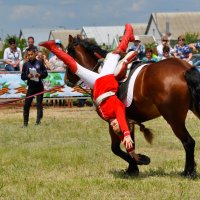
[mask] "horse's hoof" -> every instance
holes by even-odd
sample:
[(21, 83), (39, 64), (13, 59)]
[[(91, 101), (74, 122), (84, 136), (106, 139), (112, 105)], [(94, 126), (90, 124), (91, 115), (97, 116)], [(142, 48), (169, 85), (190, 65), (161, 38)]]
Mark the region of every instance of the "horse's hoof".
[(135, 177), (139, 176), (139, 169), (130, 170), (129, 168), (125, 171), (125, 175), (126, 174), (130, 176)]
[(181, 172), (181, 174), (180, 174), (182, 177), (191, 178), (193, 179), (197, 177), (196, 170), (195, 170), (191, 172), (183, 170), (185, 171)]
[(141, 154), (137, 154), (139, 155), (139, 160), (137, 161), (136, 162), (137, 165), (149, 165), (151, 161), (149, 157), (145, 155)]
[(130, 176), (138, 176), (139, 174), (139, 169), (137, 165), (129, 165), (128, 169), (125, 171), (126, 174)]

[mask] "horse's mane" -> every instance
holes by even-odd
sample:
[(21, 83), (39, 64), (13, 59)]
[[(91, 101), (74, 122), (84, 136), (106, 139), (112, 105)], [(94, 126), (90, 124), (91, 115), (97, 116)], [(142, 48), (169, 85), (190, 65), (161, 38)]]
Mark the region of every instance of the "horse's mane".
[(108, 52), (108, 51), (101, 49), (101, 47), (95, 43), (96, 42), (92, 40), (87, 38), (86, 39), (82, 39), (78, 37), (75, 37), (73, 43), (74, 47), (76, 45), (80, 45), (84, 47), (89, 53), (94, 55), (94, 53), (96, 53), (100, 55), (101, 57), (105, 58)]

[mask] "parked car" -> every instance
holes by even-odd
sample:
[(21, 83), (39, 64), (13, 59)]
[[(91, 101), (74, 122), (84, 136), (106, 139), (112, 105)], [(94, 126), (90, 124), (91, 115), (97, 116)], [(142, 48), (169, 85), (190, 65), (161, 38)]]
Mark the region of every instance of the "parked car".
[(191, 59), (193, 63), (194, 66), (199, 66), (200, 68), (200, 54), (193, 54), (192, 59)]

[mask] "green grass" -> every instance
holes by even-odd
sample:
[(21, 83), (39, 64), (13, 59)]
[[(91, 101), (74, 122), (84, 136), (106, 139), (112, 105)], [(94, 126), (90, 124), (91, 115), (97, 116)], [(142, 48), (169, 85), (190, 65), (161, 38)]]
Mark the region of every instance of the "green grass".
[[(1, 119), (0, 130), (0, 199), (21, 199), (25, 200), (30, 199), (55, 199), (61, 200), (65, 199), (74, 200), (78, 199), (89, 200), (130, 200), (135, 199), (139, 200), (148, 199), (173, 199), (200, 199), (200, 176), (198, 172), (196, 180), (182, 178), (179, 174), (183, 170), (185, 157), (183, 148), (180, 142), (174, 135), (166, 122), (161, 118), (145, 123), (146, 126), (154, 130), (155, 139), (153, 145), (149, 145), (136, 127), (136, 149), (138, 153), (143, 153), (151, 157), (151, 165), (140, 167), (140, 176), (135, 178), (124, 175), (124, 171), (127, 167), (127, 163), (113, 154), (110, 149), (110, 138), (107, 125), (91, 108), (76, 109), (60, 108), (49, 108), (44, 110), (44, 118), (41, 126), (34, 126), (36, 114), (35, 109), (32, 109), (30, 115), (30, 123), (28, 128), (22, 128), (22, 109), (9, 109), (1, 109), (0, 117)], [(200, 151), (200, 133), (199, 135), (200, 121), (189, 112), (187, 119), (187, 128), (196, 141), (196, 150), (195, 152), (197, 164), (200, 163), (199, 153)], [(197, 171), (200, 171), (197, 165)]]

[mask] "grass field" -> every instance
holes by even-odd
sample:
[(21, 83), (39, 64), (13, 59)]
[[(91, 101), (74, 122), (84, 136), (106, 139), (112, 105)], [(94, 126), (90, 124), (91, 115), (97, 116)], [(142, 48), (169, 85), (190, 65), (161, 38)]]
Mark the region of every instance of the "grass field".
[[(0, 128), (0, 199), (20, 199), (24, 200), (31, 199), (44, 200), (42, 199), (75, 200), (79, 199), (86, 200), (146, 200), (159, 200), (164, 199), (168, 200), (181, 199), (188, 200), (200, 199), (200, 176), (198, 172), (196, 180), (183, 178), (178, 174), (183, 170), (185, 157), (183, 148), (180, 142), (174, 135), (165, 121), (161, 118), (145, 123), (146, 126), (154, 130), (155, 139), (153, 145), (147, 144), (142, 134), (136, 128), (136, 144), (138, 153), (143, 153), (151, 157), (151, 165), (140, 167), (140, 176), (136, 178), (124, 176), (124, 171), (127, 167), (127, 163), (114, 155), (110, 149), (110, 138), (107, 125), (104, 121), (100, 119), (92, 108), (75, 108), (71, 109), (67, 108), (46, 108), (44, 111), (44, 118), (42, 126), (34, 126), (36, 113), (32, 108), (30, 115), (30, 124), (27, 129), (22, 128), (22, 109), (9, 109), (1, 109), (0, 118), (1, 119)], [(196, 141), (196, 150), (195, 152), (197, 164), (200, 163), (200, 157), (198, 156), (200, 152), (200, 121), (189, 112), (187, 119), (187, 127)], [(200, 172), (198, 164), (197, 171)]]

